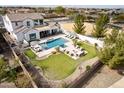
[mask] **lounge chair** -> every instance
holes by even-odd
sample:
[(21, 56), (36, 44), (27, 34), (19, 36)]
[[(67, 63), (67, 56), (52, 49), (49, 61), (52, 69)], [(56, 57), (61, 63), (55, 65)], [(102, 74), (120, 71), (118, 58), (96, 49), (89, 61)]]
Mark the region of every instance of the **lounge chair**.
[(69, 38), (69, 35), (67, 35), (65, 36)]
[(84, 49), (80, 47), (80, 51), (83, 51)]
[(71, 52), (71, 56), (74, 56), (73, 52), (72, 54)]
[(76, 54), (77, 57), (80, 55)]
[(73, 39), (73, 36), (70, 36), (71, 39)]
[(67, 54), (69, 54), (69, 51), (66, 51)]
[(74, 39), (74, 36), (72, 36), (72, 39)]

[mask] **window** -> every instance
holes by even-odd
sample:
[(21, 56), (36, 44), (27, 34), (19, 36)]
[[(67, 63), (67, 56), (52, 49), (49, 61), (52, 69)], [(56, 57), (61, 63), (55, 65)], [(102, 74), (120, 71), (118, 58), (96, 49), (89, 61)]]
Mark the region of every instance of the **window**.
[(37, 26), (38, 24), (38, 20), (34, 20), (34, 25)]
[(42, 23), (43, 25), (43, 19), (41, 19), (39, 21), (41, 26)]
[(18, 22), (15, 22), (15, 26), (18, 26)]
[(30, 40), (35, 40), (36, 38), (36, 33), (31, 33), (33, 34), (29, 34)]
[(30, 25), (30, 21), (27, 21), (27, 25), (29, 28)]

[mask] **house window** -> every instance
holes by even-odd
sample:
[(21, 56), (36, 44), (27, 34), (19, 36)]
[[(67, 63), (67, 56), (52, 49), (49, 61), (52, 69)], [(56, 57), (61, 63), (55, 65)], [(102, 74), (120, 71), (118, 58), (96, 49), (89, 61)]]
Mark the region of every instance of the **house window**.
[(30, 25), (30, 21), (27, 21), (27, 25), (29, 28)]
[(43, 23), (43, 19), (40, 19), (39, 21), (41, 26)]
[(31, 40), (36, 40), (36, 33), (31, 33), (33, 34), (29, 34), (30, 40), (33, 41)]
[(38, 20), (34, 20), (34, 25), (37, 26), (38, 24)]
[(15, 22), (15, 26), (18, 26), (18, 22)]

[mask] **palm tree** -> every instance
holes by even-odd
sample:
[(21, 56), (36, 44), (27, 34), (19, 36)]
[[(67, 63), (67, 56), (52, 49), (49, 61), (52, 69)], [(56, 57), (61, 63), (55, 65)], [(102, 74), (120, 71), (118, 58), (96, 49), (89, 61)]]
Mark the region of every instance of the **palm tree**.
[(107, 24), (109, 21), (109, 19), (107, 15), (101, 14), (103, 15), (99, 15), (101, 16), (96, 20), (95, 24), (95, 28), (94, 26), (92, 34), (94, 37), (101, 38), (99, 37), (104, 37), (106, 32), (107, 32)]
[(85, 34), (85, 29), (84, 31), (85, 27), (84, 24), (85, 16), (84, 15), (80, 15), (80, 14), (76, 16), (74, 20), (74, 24), (75, 22), (74, 27), (75, 28), (73, 28), (76, 33), (81, 34)]

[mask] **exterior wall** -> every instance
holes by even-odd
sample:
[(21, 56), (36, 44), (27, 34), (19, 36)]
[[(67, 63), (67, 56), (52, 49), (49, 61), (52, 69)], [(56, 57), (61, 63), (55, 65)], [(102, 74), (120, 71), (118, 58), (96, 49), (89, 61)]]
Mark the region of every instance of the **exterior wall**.
[(28, 27), (27, 24), (28, 20), (30, 23), (30, 28), (33, 27), (34, 27), (34, 21), (31, 19), (26, 19), (23, 21), (23, 25), (27, 27)]
[(7, 31), (12, 32), (13, 30), (12, 24), (10, 20), (6, 14), (4, 17), (3, 15), (3, 19), (5, 27), (7, 30)]
[(28, 35), (35, 33), (36, 33), (36, 39), (40, 39), (40, 36), (39, 31), (32, 29), (33, 30), (29, 31), (26, 33), (24, 35), (25, 40), (30, 41), (30, 36)]
[[(27, 21), (31, 22), (30, 23), (30, 27), (29, 25), (30, 28), (34, 27), (36, 22), (33, 21), (35, 20), (29, 19), (25, 19), (25, 20), (21, 22), (21, 21), (12, 22), (12, 25), (13, 29), (16, 29), (22, 26), (24, 26), (29, 27), (27, 25)], [(38, 19), (37, 26), (41, 25)], [(16, 27), (16, 22), (18, 25)]]
[[(21, 32), (16, 33), (17, 41), (18, 42), (22, 42), (25, 38), (26, 41), (30, 41), (30, 34), (31, 34), (35, 33), (36, 35), (36, 39), (40, 39), (40, 32), (42, 32), (34, 29), (31, 29), (31, 30), (25, 33)], [(59, 32), (59, 28), (57, 27), (53, 27), (50, 29), (45, 29), (41, 31), (44, 31), (49, 30), (51, 34), (52, 29), (57, 29), (57, 32)]]
[(17, 42), (22, 42), (24, 39), (24, 33), (22, 32), (20, 32), (16, 34), (17, 38)]
[(57, 29), (57, 32), (59, 32), (59, 28), (57, 27), (53, 27), (49, 30), (51, 31), (55, 29)]
[[(21, 21), (19, 22), (12, 22), (12, 25), (13, 29), (16, 29), (24, 25), (23, 24)], [(16, 23), (18, 24), (16, 27)]]

